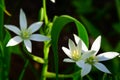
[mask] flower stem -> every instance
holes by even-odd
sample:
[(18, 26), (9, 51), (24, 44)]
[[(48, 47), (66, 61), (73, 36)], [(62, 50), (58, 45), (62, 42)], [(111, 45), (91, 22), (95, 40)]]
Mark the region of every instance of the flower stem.
[(22, 80), (26, 69), (29, 63), (29, 60), (27, 60), (25, 64), (21, 73), (19, 77), (19, 80)]
[(44, 41), (44, 56), (45, 64), (44, 62), (42, 70), (41, 79), (39, 80), (46, 80), (46, 76), (45, 76), (47, 72), (48, 68), (48, 58), (50, 46), (49, 42), (50, 44), (50, 41), (46, 41), (45, 43)]
[[(61, 78), (72, 78), (74, 76), (71, 74), (58, 74), (58, 77)], [(56, 77), (56, 73), (51, 72), (47, 72), (46, 75), (47, 78), (55, 78)]]
[(46, 8), (46, 0), (43, 0), (43, 8), (44, 14), (45, 24), (47, 25), (48, 24), (48, 20)]

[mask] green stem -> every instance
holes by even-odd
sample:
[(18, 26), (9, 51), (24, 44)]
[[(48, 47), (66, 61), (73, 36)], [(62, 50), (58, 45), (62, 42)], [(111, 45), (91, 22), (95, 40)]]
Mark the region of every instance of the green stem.
[(102, 78), (102, 80), (106, 80), (105, 79), (107, 75), (105, 72)]
[[(58, 74), (58, 77), (61, 78), (72, 78), (74, 76), (71, 74)], [(47, 78), (55, 78), (56, 77), (56, 73), (51, 72), (47, 72), (46, 75)]]
[(45, 63), (43, 65), (42, 74), (41, 75), (41, 79), (39, 80), (46, 80), (46, 76), (45, 76), (47, 72), (48, 68), (48, 58), (50, 46), (49, 42), (50, 44), (50, 41), (46, 41), (45, 43), (44, 41), (44, 57)]
[(27, 60), (25, 64), (21, 73), (19, 77), (19, 80), (23, 80), (23, 77), (26, 69), (29, 63), (29, 60)]
[(46, 8), (46, 0), (43, 0), (43, 6), (44, 12), (45, 24), (47, 25), (48, 24), (48, 20)]
[[(58, 74), (58, 77), (61, 78), (73, 78), (77, 75), (81, 75), (80, 74), (81, 71), (76, 71), (78, 72), (75, 72), (71, 74)], [(55, 78), (56, 77), (56, 73), (51, 72), (47, 72), (45, 76), (48, 78)], [(82, 78), (80, 79), (82, 80)]]
[(87, 77), (89, 80), (93, 80), (88, 74)]

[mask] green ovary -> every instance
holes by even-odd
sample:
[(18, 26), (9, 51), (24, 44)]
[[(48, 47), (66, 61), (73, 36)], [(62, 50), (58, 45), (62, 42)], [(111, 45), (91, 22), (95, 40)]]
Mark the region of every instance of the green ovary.
[(95, 56), (92, 56), (86, 59), (86, 63), (93, 64), (97, 62), (98, 62), (98, 61)]
[(29, 39), (30, 38), (30, 34), (29, 31), (25, 30), (26, 31), (22, 31), (21, 36), (23, 39)]

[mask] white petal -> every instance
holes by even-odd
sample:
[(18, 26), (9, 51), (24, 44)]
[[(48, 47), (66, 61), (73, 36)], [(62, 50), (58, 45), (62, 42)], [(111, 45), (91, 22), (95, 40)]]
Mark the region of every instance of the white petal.
[(24, 43), (27, 50), (31, 53), (32, 51), (32, 45), (30, 40), (24, 40)]
[(81, 71), (81, 77), (83, 77), (88, 74), (91, 70), (92, 66), (89, 64), (84, 64), (84, 66)]
[(43, 22), (38, 22), (31, 24), (28, 29), (28, 31), (30, 31), (32, 33), (36, 32), (39, 28), (40, 30), (41, 25), (42, 27)]
[(94, 66), (101, 71), (107, 73), (112, 73), (101, 63), (95, 63)]
[(7, 42), (7, 47), (10, 46), (14, 46), (20, 43), (21, 41), (22, 43), (22, 41), (21, 37), (17, 36), (16, 36), (9, 40), (8, 44)]
[(71, 55), (70, 50), (65, 47), (62, 47), (62, 49), (66, 55), (70, 58), (72, 58)]
[(78, 54), (79, 52), (81, 55), (82, 50), (81, 52), (82, 47), (82, 43), (80, 39), (77, 45)]
[(83, 40), (78, 37), (78, 36), (74, 34), (74, 38), (77, 45), (80, 39), (82, 43), (82, 50), (87, 51), (88, 51), (88, 49), (86, 45), (83, 41)]
[(86, 52), (82, 54), (82, 58), (80, 59), (84, 60), (92, 56), (93, 54), (94, 56), (95, 51), (86, 51)]
[(52, 1), (54, 4), (55, 2), (55, 0), (49, 0)]
[(78, 44), (78, 43), (80, 39), (76, 34), (73, 34), (76, 44)]
[(119, 55), (119, 53), (115, 52), (104, 52), (106, 53), (102, 53), (97, 56), (98, 61), (104, 61), (112, 59)]
[(100, 48), (101, 44), (101, 36), (96, 37), (98, 38), (93, 42), (91, 49), (92, 50), (96, 51), (95, 55), (94, 53), (95, 56), (98, 52)]
[(18, 30), (20, 29), (13, 25), (4, 25), (5, 27), (6, 28), (18, 35), (20, 35), (20, 32), (22, 31)]
[(27, 23), (26, 16), (23, 10), (21, 8), (20, 10), (20, 26), (21, 30), (27, 29)]
[(81, 68), (84, 68), (85, 61), (81, 60), (80, 60), (76, 62), (76, 65)]
[(70, 51), (75, 51), (76, 49), (76, 47), (74, 43), (71, 39), (69, 39), (69, 43), (68, 44)]
[(62, 61), (64, 62), (68, 62), (70, 63), (73, 62), (71, 63), (76, 62), (74, 60), (67, 58), (66, 58)]
[(38, 34), (34, 34), (32, 35), (31, 35), (30, 39), (36, 41), (46, 41), (51, 39), (43, 35)]

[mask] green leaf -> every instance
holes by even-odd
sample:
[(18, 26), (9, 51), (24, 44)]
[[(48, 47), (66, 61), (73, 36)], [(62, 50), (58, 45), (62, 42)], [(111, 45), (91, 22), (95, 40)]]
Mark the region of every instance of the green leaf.
[(54, 59), (55, 63), (56, 77), (57, 80), (58, 78), (58, 41), (60, 33), (65, 25), (71, 22), (74, 22), (77, 28), (78, 34), (81, 38), (86, 44), (88, 47), (89, 44), (87, 32), (83, 25), (77, 20), (74, 18), (66, 15), (62, 15), (64, 16), (57, 17), (54, 21), (51, 33), (51, 37), (52, 47), (54, 53), (54, 57), (55, 61)]
[(80, 16), (80, 18), (83, 23), (90, 34), (93, 38), (95, 38), (99, 35), (102, 35), (102, 43), (101, 42), (102, 47), (101, 48), (105, 51), (112, 50), (113, 49), (110, 43), (104, 35), (101, 34), (103, 33), (98, 29), (88, 20), (86, 18), (82, 16)]
[[(4, 12), (2, 8), (0, 8), (0, 40), (3, 40), (3, 29), (4, 17)], [(0, 4), (3, 8), (4, 4), (4, 0), (0, 0)]]

